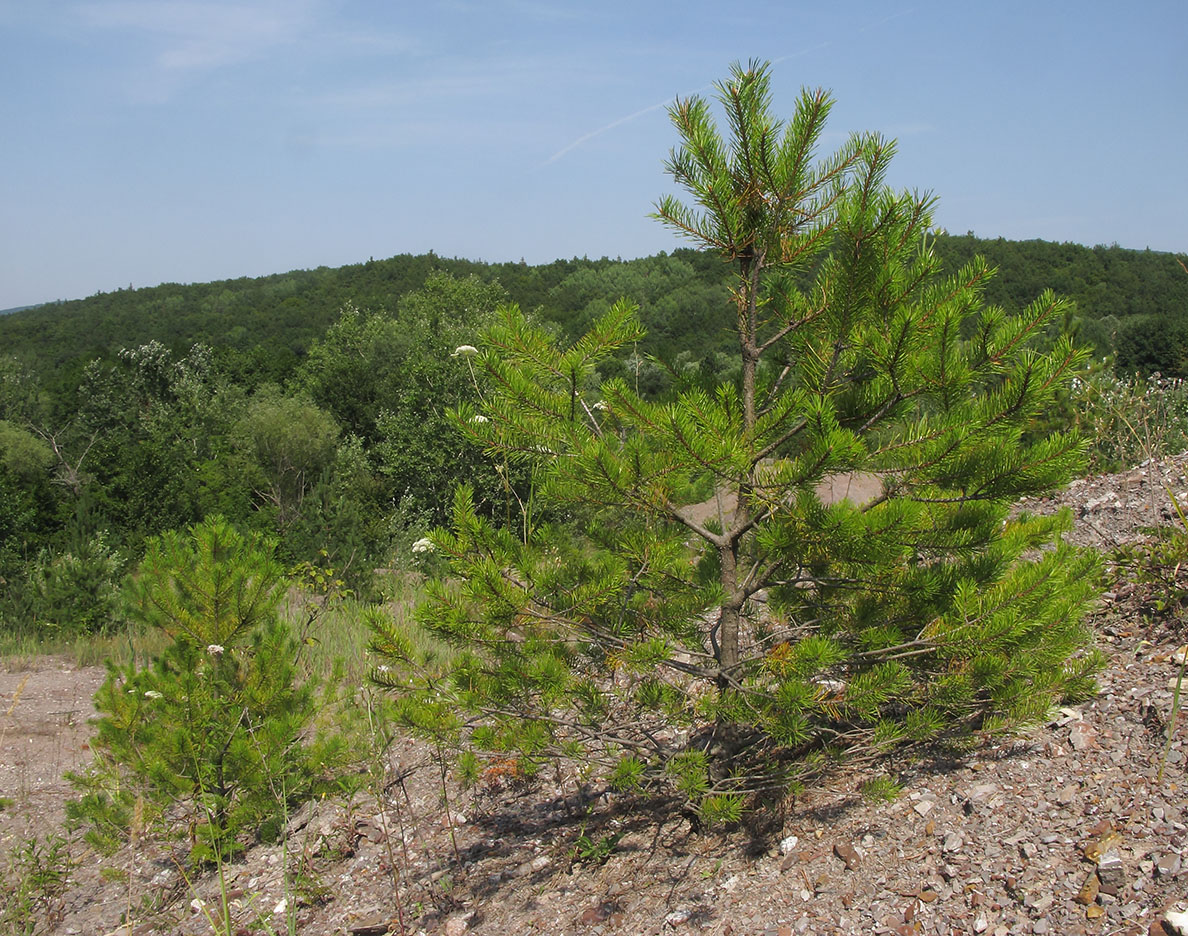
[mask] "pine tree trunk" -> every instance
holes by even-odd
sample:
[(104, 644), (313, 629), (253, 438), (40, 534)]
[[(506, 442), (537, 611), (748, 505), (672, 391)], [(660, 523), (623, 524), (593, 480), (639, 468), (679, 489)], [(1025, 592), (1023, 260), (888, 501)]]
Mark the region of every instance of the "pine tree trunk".
[(751, 437), (755, 424), (756, 371), (760, 355), (757, 339), (758, 319), (757, 312), (759, 277), (763, 264), (763, 256), (748, 250), (740, 259), (740, 284), (737, 299), (739, 307), (739, 333), (742, 368), (743, 420), (749, 443), (754, 441)]
[[(730, 531), (745, 530), (750, 521), (749, 506), (755, 468), (753, 464), (747, 476), (738, 481), (735, 511), (726, 527), (727, 542), (719, 548), (720, 564), (720, 583), (726, 598), (720, 610), (718, 627), (720, 644), (715, 649), (719, 670), (718, 683), (725, 689), (736, 676), (740, 657), (739, 637), (742, 612), (745, 596), (739, 590), (737, 563), (742, 535)], [(760, 353), (757, 340), (758, 317), (757, 312), (759, 274), (763, 264), (763, 255), (748, 248), (740, 258), (740, 286), (737, 294), (740, 347), (742, 363), (742, 388), (743, 418), (747, 444), (754, 450), (756, 375)]]
[(739, 640), (741, 609), (741, 602), (737, 600), (737, 566), (736, 547), (730, 543), (720, 548), (720, 583), (727, 597), (720, 609), (718, 625), (719, 641), (715, 650), (719, 671), (718, 681), (720, 688), (727, 688), (739, 662)]

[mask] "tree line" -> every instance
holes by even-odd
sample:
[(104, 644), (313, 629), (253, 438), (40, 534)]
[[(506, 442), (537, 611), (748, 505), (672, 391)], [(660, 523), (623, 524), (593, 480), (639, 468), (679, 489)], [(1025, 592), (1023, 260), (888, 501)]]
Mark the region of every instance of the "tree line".
[[(718, 352), (730, 354), (732, 336), (719, 317), (729, 272), (717, 257), (705, 251), (680, 249), (638, 260), (575, 258), (537, 265), (481, 262), (428, 254), (402, 255), (350, 265), (188, 285), (172, 284), (99, 293), (91, 297), (28, 308), (0, 317), (0, 340), (7, 353), (40, 370), (43, 379), (63, 392), (93, 358), (112, 359), (123, 349), (156, 340), (175, 353), (185, 353), (194, 343), (208, 344), (239, 383), (287, 380), (346, 303), (375, 312), (394, 312), (400, 297), (420, 288), (434, 272), (501, 285), (510, 300), (557, 326), (565, 337), (576, 337), (617, 299), (626, 295), (638, 303), (647, 334), (640, 343), (642, 353), (701, 361)], [(1082, 340), (1103, 354), (1115, 354), (1118, 371), (1188, 376), (1188, 279), (1172, 254), (1107, 246), (981, 238), (938, 233), (933, 248), (947, 269), (956, 269), (979, 255), (999, 273), (986, 287), (986, 301), (1012, 312), (1020, 310), (1043, 288), (1051, 288), (1074, 303)]]
[[(731, 292), (730, 268), (710, 251), (682, 249), (637, 260), (573, 258), (542, 265), (481, 263), (426, 254), (249, 279), (122, 290), (15, 312), (0, 321), (0, 574), (5, 582), (6, 623), (101, 620), (105, 589), (149, 536), (219, 513), (243, 527), (281, 536), (288, 559), (336, 565), (361, 584), (403, 536), (444, 517), (454, 480), (476, 480), (492, 501), (513, 498), (513, 478), (498, 475), (446, 420), (446, 408), (477, 400), (478, 385), (449, 355), (472, 340), (501, 302), (514, 302), (561, 340), (574, 340), (624, 296), (639, 304), (641, 336), (599, 364), (599, 379), (621, 378), (648, 399), (740, 377), (734, 331), (722, 314)], [(1061, 321), (1048, 324), (1049, 342), (1064, 332), (1114, 360), (1118, 371), (1182, 375), (1188, 367), (1188, 280), (1171, 254), (940, 234), (930, 243), (943, 268), (954, 270), (979, 255), (1000, 272), (985, 285), (986, 302), (1016, 313), (1047, 283), (1072, 301)]]

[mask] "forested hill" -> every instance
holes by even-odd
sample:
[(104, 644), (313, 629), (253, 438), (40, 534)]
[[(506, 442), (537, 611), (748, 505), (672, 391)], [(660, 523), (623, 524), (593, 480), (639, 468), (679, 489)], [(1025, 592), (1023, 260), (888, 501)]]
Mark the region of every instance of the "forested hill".
[[(613, 300), (624, 295), (639, 303), (650, 334), (641, 351), (703, 359), (719, 348), (728, 335), (723, 318), (728, 287), (725, 266), (714, 257), (687, 249), (636, 260), (574, 259), (533, 266), (522, 263), (489, 264), (426, 254), (217, 282), (123, 290), (24, 310), (0, 317), (0, 346), (43, 372), (73, 373), (89, 359), (113, 357), (119, 350), (156, 339), (181, 354), (199, 340), (217, 349), (230, 369), (249, 382), (284, 379), (348, 302), (361, 309), (394, 311), (400, 296), (420, 288), (433, 270), (499, 282), (513, 301), (557, 323), (566, 333), (576, 334)], [(1188, 276), (1172, 254), (1039, 241), (986, 240), (970, 235), (939, 237), (936, 247), (951, 271), (978, 253), (1000, 270), (988, 289), (988, 299), (1011, 310), (1020, 308), (1048, 287), (1077, 301), (1081, 335), (1104, 352), (1117, 350), (1119, 370), (1188, 374)]]
[[(715, 384), (732, 377), (729, 267), (714, 255), (682, 250), (638, 260), (561, 260), (543, 265), (478, 263), (427, 254), (248, 279), (121, 291), (0, 315), (0, 630), (101, 627), (118, 606), (119, 582), (151, 537), (220, 515), (239, 528), (276, 536), (284, 562), (330, 568), (353, 589), (372, 588), (371, 569), (394, 567), (431, 525), (446, 520), (457, 483), (473, 485), (481, 513), (506, 515), (523, 479), (518, 466), (500, 472), (449, 418), (450, 407), (475, 404), (480, 390), (470, 370), (450, 354), (460, 345), (473, 344), (499, 304), (510, 298), (573, 338), (622, 295), (638, 302), (649, 335), (622, 355), (601, 362), (600, 376), (629, 376), (641, 394), (655, 398), (685, 379)], [(1108, 349), (1116, 335), (1122, 371), (1138, 366), (1184, 375), (1188, 358), (1188, 276), (1173, 255), (1068, 245), (941, 236), (936, 246), (951, 271), (979, 252), (1001, 270), (987, 288), (989, 301), (1016, 311), (1050, 286), (1078, 301), (1080, 317), (1059, 324)]]
[(335, 268), (322, 267), (267, 276), (187, 285), (172, 284), (117, 291), (16, 312), (0, 320), (0, 346), (40, 370), (70, 371), (95, 358), (112, 358), (121, 348), (138, 346), (154, 338), (180, 354), (198, 341), (212, 346), (241, 378), (282, 380), (347, 305), (370, 311), (396, 311), (399, 298), (422, 287), (433, 271), (499, 283), (513, 301), (559, 323), (565, 331), (581, 330), (614, 299), (627, 295), (643, 307), (650, 331), (650, 348), (675, 342), (703, 357), (716, 337), (715, 327), (727, 299), (726, 270), (715, 258), (683, 250), (635, 261), (572, 259), (534, 266), (521, 263), (490, 264), (430, 255), (405, 255)]
[(1019, 309), (1047, 287), (1075, 301), (1081, 318), (1080, 335), (1104, 353), (1115, 351), (1117, 371), (1122, 374), (1159, 371), (1168, 376), (1188, 376), (1188, 273), (1173, 254), (1102, 246), (1089, 248), (1074, 244), (1042, 241), (987, 240), (968, 235), (939, 237), (937, 247), (949, 270), (980, 254), (999, 270), (986, 292), (989, 300), (1010, 310)]

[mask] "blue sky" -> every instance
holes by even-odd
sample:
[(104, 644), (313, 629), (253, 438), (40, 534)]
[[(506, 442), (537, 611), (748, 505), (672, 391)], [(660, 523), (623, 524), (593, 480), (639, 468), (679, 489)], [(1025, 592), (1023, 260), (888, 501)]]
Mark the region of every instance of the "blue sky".
[(675, 138), (664, 109), (675, 97), (707, 92), (735, 60), (772, 60), (776, 111), (787, 115), (801, 86), (830, 87), (837, 98), (825, 145), (837, 145), (852, 131), (873, 130), (899, 140), (892, 185), (933, 191), (940, 199), (936, 222), (955, 232), (1188, 252), (1188, 17), (1181, 2), (911, 0), (907, 2), (631, 2), (279, 0), (0, 0), (0, 309), (126, 287), (249, 276), (426, 251), (489, 261), (647, 255), (682, 243), (647, 215), (657, 197), (671, 188), (661, 166)]

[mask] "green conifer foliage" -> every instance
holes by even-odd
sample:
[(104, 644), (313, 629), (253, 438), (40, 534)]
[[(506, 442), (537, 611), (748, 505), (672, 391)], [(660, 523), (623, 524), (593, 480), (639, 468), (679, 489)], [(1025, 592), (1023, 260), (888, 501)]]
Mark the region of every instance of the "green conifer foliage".
[[(866, 759), (911, 743), (953, 742), (1042, 718), (1054, 702), (1089, 693), (1100, 659), (1081, 620), (1095, 592), (1096, 557), (1061, 542), (1070, 518), (1011, 516), (1015, 500), (1067, 482), (1083, 463), (1083, 442), (1071, 432), (1026, 442), (1023, 432), (1084, 361), (1067, 337), (1043, 353), (1034, 342), (1066, 306), (1047, 292), (1016, 317), (984, 304), (982, 290), (992, 271), (980, 260), (946, 273), (933, 253), (931, 197), (890, 190), (883, 182), (894, 145), (876, 136), (854, 136), (832, 157), (815, 156), (832, 101), (821, 91), (805, 91), (786, 124), (772, 117), (767, 66), (737, 67), (717, 91), (730, 133), (723, 138), (704, 99), (679, 100), (670, 112), (681, 140), (666, 165), (690, 200), (660, 199), (656, 216), (734, 268), (733, 308), (722, 317), (737, 333), (738, 379), (661, 402), (643, 399), (629, 378), (596, 383), (597, 364), (641, 337), (634, 308), (620, 301), (573, 345), (563, 346), (511, 306), (467, 362), (487, 377), (482, 409), (461, 408), (456, 421), (496, 459), (531, 466), (536, 484), (515, 525), (500, 525), (476, 514), (470, 489), (457, 492), (452, 525), (430, 537), (449, 574), (431, 583), (420, 618), (460, 652), (428, 676), (380, 674), (430, 711), (469, 718), (457, 735), (474, 750), (532, 765), (553, 754), (572, 754), (622, 788), (664, 780), (699, 803), (707, 819), (734, 819), (752, 793), (790, 789), (840, 755)], [(399, 635), (381, 625), (375, 644), (393, 660), (413, 661)], [(849, 481), (867, 485), (867, 496), (827, 496)]]
[(98, 845), (116, 846), (126, 834), (143, 834), (161, 817), (175, 829), (188, 829), (193, 859), (230, 858), (243, 843), (245, 835), (276, 834), (285, 809), (312, 791), (334, 750), (333, 743), (306, 744), (317, 706), (313, 685), (298, 682), (297, 644), (277, 612), (286, 582), (269, 541), (241, 535), (223, 519), (214, 516), (186, 532), (172, 532), (151, 540), (139, 573), (129, 582), (130, 612), (146, 624), (163, 629), (173, 642), (146, 668), (112, 666), (95, 700), (98, 711), (95, 763), (89, 771), (71, 778), (85, 795), (70, 810), (74, 817), (91, 822), (90, 838)]

